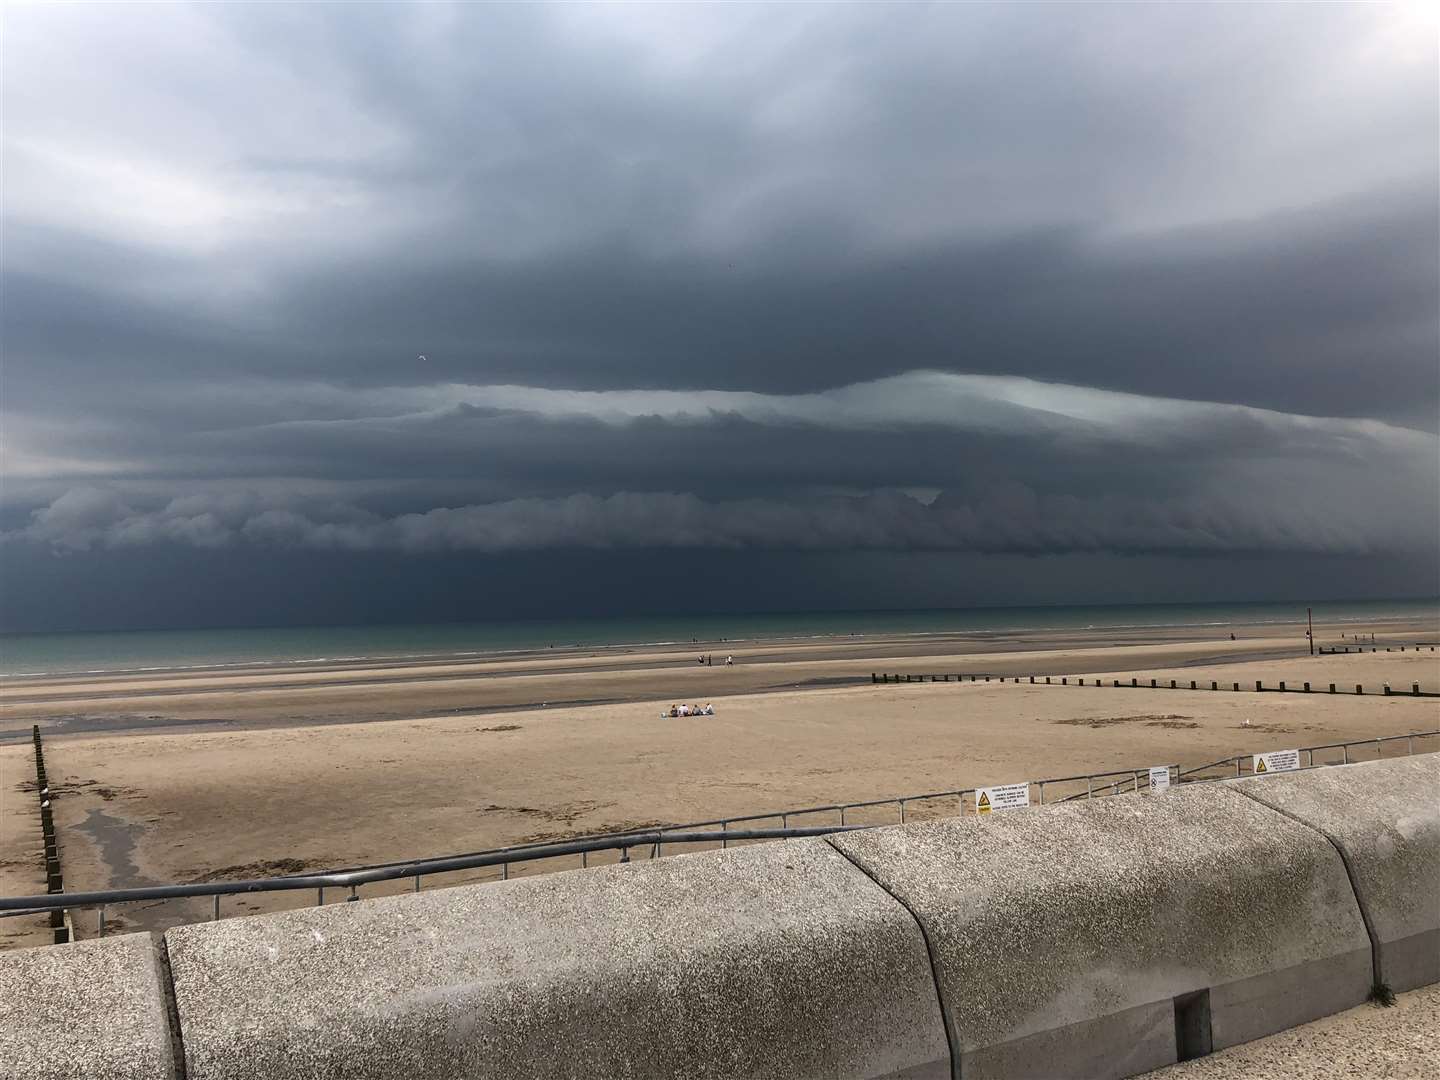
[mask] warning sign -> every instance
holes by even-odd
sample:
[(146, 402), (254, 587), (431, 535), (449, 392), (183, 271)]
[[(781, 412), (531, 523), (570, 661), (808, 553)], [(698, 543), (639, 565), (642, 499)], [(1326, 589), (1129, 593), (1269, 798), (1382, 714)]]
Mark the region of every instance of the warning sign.
[(1160, 767), (1150, 767), (1149, 772), (1149, 779), (1151, 793), (1160, 793), (1166, 791), (1170, 785), (1170, 769), (1166, 766)]
[(978, 789), (976, 804), (978, 814), (987, 814), (995, 810), (1006, 810), (1029, 807), (1029, 786), (1028, 782), (1001, 785)]
[(1294, 749), (1276, 751), (1253, 755), (1252, 769), (1255, 774), (1266, 774), (1276, 772), (1291, 771), (1299, 769), (1299, 751)]

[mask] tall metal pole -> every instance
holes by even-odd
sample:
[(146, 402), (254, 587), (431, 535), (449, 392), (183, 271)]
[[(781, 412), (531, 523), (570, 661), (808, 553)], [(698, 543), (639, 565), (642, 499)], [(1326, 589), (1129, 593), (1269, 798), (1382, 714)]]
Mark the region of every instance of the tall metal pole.
[(1312, 657), (1315, 653), (1315, 645), (1313, 635), (1313, 616), (1312, 609), (1307, 606), (1307, 634), (1310, 646), (1309, 651)]

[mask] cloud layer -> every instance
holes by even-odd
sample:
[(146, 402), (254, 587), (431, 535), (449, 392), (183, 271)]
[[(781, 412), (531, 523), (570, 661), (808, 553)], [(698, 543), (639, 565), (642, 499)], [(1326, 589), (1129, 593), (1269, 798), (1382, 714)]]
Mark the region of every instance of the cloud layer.
[[(347, 447), (370, 467), (392, 463), (401, 474), (422, 445), (477, 462), (487, 441), (506, 455), (488, 466), (485, 484), (496, 491), (534, 485), (528, 476), (572, 474), (562, 487), (579, 486), (581, 467), (554, 446), (606, 445), (608, 452), (582, 478), (606, 493), (504, 499), (390, 515), (311, 490), (199, 492), (167, 500), (92, 486), (69, 489), (8, 535), (70, 549), (177, 542), (209, 547), (250, 544), (410, 552), (632, 547), (953, 550), (983, 552), (1316, 552), (1357, 554), (1427, 548), (1440, 502), (1440, 442), (1433, 436), (1373, 421), (1303, 417), (1240, 406), (1152, 398), (1016, 379), (926, 372), (818, 393), (792, 396), (710, 391), (585, 392), (514, 386), (458, 386), (352, 393), (311, 387), (311, 405), (333, 414), (326, 420), (282, 421), (222, 435), (237, 455), (310, 455), (315, 477), (322, 462), (344, 460)], [(830, 455), (787, 461), (769, 451), (801, 439)], [(650, 476), (669, 480), (667, 491), (626, 490), (645, 458)], [(868, 458), (869, 490), (856, 490), (856, 448)], [(696, 470), (697, 450), (713, 467)]]
[(1440, 396), (1440, 70), (1433, 13), (1407, 5), (915, 6), (202, 5), (133, 10), (88, 4), (10, 10), (4, 40), (4, 471), (0, 525), (7, 553), (165, 560), (175, 550), (225, 552), (240, 572), (279, 550), (358, 558), (595, 550), (1205, 554), (1218, 558), (1434, 553)]

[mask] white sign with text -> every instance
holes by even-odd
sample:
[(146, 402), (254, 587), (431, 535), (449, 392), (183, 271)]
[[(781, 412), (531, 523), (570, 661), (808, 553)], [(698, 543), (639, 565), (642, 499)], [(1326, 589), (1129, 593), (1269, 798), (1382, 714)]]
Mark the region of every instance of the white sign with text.
[(978, 789), (976, 799), (977, 814), (987, 814), (997, 810), (1006, 810), (1029, 807), (1029, 782), (1014, 783)]
[(1255, 774), (1262, 775), (1276, 772), (1291, 771), (1299, 769), (1299, 751), (1295, 749), (1275, 751), (1253, 755), (1252, 769)]

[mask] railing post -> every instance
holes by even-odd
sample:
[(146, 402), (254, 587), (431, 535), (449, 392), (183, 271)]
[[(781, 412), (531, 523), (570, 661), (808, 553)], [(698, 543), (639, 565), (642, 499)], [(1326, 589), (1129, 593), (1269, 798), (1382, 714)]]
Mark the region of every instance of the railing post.
[(899, 799), (899, 807), (900, 823), (905, 824), (905, 799)]
[(347, 902), (353, 902), (358, 900), (358, 887), (353, 883), (350, 887), (350, 894), (346, 897)]
[(105, 904), (100, 904), (98, 911), (98, 937), (103, 938), (105, 931)]
[(1038, 781), (1038, 792), (1039, 798), (1038, 800), (1040, 805), (1044, 805), (1045, 781)]
[(218, 893), (213, 896), (213, 921), (218, 921), (220, 917), (220, 896)]
[(1093, 798), (1093, 775), (1086, 777), (1087, 781), (1087, 799)]
[(1349, 764), (1348, 743), (1342, 745), (1343, 757), (1343, 764)]

